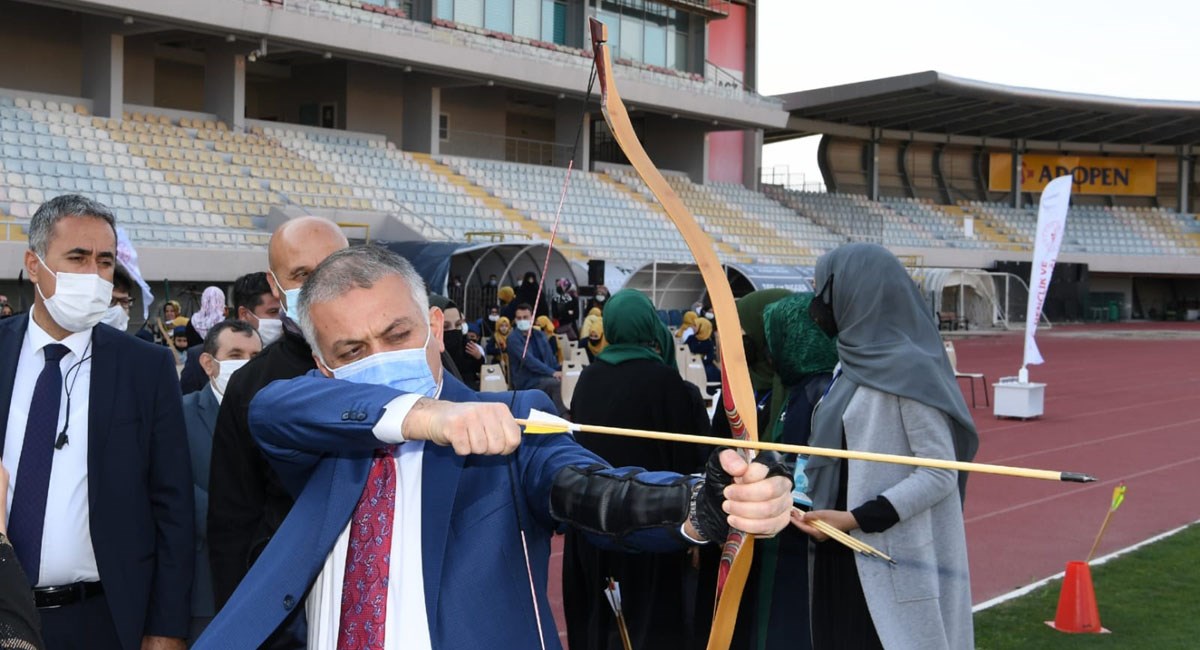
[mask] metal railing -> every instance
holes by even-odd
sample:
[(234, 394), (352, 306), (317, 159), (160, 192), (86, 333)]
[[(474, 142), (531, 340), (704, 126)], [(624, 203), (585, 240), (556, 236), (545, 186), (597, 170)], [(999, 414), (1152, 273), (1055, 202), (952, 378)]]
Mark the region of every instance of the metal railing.
[(787, 164), (778, 166), (760, 168), (760, 180), (762, 184), (780, 186), (790, 190), (809, 192), (823, 192), (828, 191), (823, 181), (810, 181), (804, 172), (792, 172)]
[(571, 147), (548, 141), (452, 129), (448, 132), (448, 139), (440, 142), (440, 150), (442, 154), (551, 166), (558, 162), (568, 160)]

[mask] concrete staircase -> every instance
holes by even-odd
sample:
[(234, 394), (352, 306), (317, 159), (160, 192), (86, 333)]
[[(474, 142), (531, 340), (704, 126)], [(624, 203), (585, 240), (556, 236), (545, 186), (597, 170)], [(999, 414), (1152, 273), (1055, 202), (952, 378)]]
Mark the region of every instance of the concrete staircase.
[[(552, 234), (536, 222), (519, 212), (451, 168), (437, 161), (427, 154), (413, 152), (412, 157), (448, 183), (458, 186), (468, 195), (480, 201), (483, 205), (500, 213), (508, 220), (517, 224), (531, 239), (549, 241)], [(586, 256), (576, 250), (560, 233), (555, 247), (573, 261), (583, 261)]]
[[(669, 222), (670, 218), (662, 207), (655, 199), (614, 177), (610, 174), (596, 174), (595, 176), (616, 190), (632, 200), (637, 202)], [(706, 226), (706, 230), (713, 239), (720, 258), (726, 261), (741, 263), (753, 263), (753, 258), (724, 241), (721, 232), (714, 233)], [(681, 195), (681, 199), (701, 224), (705, 226), (704, 220), (688, 202), (686, 198)]]

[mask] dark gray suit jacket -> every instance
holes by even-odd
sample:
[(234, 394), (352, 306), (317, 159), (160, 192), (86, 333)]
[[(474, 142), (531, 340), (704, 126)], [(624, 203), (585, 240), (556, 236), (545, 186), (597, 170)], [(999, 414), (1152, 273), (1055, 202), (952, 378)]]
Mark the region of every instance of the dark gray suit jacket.
[(195, 540), (195, 575), (192, 592), (192, 617), (212, 617), (215, 613), (214, 599), (206, 530), (206, 521), (208, 509), (210, 465), (213, 435), (220, 406), (211, 387), (207, 385), (200, 390), (183, 396), (182, 403), (192, 467), (196, 533)]

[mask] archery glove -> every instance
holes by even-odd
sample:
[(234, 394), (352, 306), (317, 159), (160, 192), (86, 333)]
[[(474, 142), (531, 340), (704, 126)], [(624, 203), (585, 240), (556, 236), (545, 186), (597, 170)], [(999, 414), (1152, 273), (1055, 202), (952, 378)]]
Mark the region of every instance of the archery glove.
[[(720, 453), (729, 447), (719, 447), (711, 453), (706, 464), (704, 479), (694, 497), (691, 520), (693, 525), (706, 540), (721, 543), (726, 539), (729, 533), (728, 515), (723, 511), (724, 489), (733, 482), (732, 478), (723, 468), (720, 461)], [(759, 453), (752, 462), (768, 466), (767, 477), (782, 476), (792, 481), (792, 469), (777, 452), (765, 451)]]

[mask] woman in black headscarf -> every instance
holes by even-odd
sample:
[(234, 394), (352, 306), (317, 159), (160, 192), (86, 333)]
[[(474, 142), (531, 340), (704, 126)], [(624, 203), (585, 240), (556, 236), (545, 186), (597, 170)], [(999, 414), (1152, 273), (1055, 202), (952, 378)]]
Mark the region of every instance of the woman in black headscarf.
[[(647, 297), (633, 289), (617, 292), (604, 313), (608, 344), (582, 372), (570, 406), (575, 422), (597, 425), (639, 428), (704, 435), (708, 433), (707, 415), (698, 389), (682, 379), (675, 364), (673, 338)], [(664, 649), (685, 647), (688, 613), (684, 588), (690, 557), (686, 551), (656, 554), (631, 554), (600, 550), (575, 531), (568, 531), (564, 551), (563, 588), (569, 647), (573, 650), (619, 650), (622, 646), (614, 618), (602, 590), (611, 575), (620, 585), (629, 632), (633, 648)], [(695, 445), (582, 433), (575, 434), (579, 443), (616, 466), (636, 466), (652, 471), (696, 472), (702, 467), (709, 451)]]
[(570, 279), (563, 277), (556, 281), (555, 293), (552, 303), (552, 316), (557, 322), (557, 331), (565, 335), (572, 341), (578, 339), (579, 305), (579, 300), (576, 289)]
[[(806, 515), (793, 513), (793, 523), (819, 542), (813, 545), (812, 616), (814, 648), (906, 648), (953, 649), (974, 647), (967, 557), (962, 510), (966, 476), (948, 470), (812, 456), (805, 469), (814, 510)], [(809, 313), (826, 334), (838, 337), (840, 366), (827, 393), (815, 409), (810, 446), (967, 461), (971, 461), (978, 446), (978, 436), (947, 359), (936, 326), (913, 280), (892, 253), (875, 244), (847, 244), (823, 256), (816, 265), (815, 284), (818, 289)], [(810, 526), (811, 519), (823, 520), (892, 556), (897, 565), (853, 553)]]
[(536, 311), (534, 316), (549, 315), (549, 310), (545, 300), (539, 300), (539, 288), (537, 275), (533, 271), (525, 272), (521, 283), (516, 289), (516, 298), (512, 304), (518, 305), (523, 304), (527, 304), (534, 307)]

